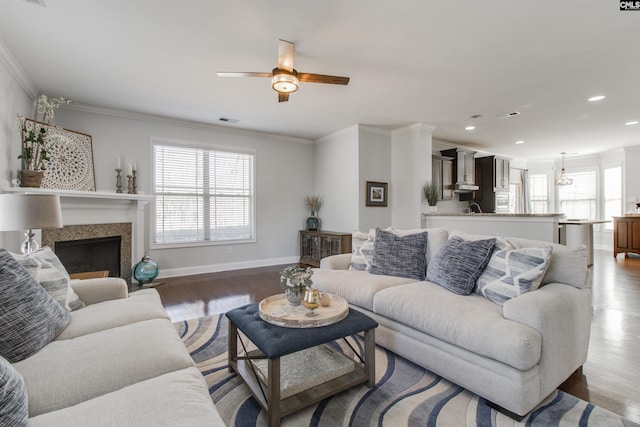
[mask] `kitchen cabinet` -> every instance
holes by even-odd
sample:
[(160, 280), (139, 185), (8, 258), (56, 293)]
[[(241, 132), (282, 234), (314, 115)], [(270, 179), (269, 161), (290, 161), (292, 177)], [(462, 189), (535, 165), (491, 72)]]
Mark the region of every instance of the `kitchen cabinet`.
[(432, 181), (438, 185), (439, 191), (439, 200), (452, 200), (454, 195), (453, 170), (453, 160), (451, 157), (439, 156), (432, 156)]
[(509, 211), (509, 184), (510, 162), (507, 158), (491, 155), (493, 156), (480, 157), (475, 159), (475, 183), (478, 187), (478, 191), (460, 194), (460, 200), (478, 203), (483, 213), (487, 213), (500, 212), (504, 213)]
[(478, 189), (475, 183), (475, 151), (462, 148), (455, 148), (441, 151), (442, 156), (453, 157), (453, 172), (455, 180), (454, 187), (454, 191), (473, 191)]
[(625, 253), (625, 257), (630, 253), (640, 254), (640, 217), (636, 216), (626, 216), (624, 217), (613, 217), (613, 240), (613, 251), (614, 257), (617, 257), (618, 253)]
[(300, 259), (299, 263), (304, 267), (308, 266), (315, 267), (320, 267), (320, 259), (333, 255), (351, 253), (352, 247), (352, 237), (351, 233), (334, 232), (326, 231), (312, 231), (302, 230), (300, 233)]

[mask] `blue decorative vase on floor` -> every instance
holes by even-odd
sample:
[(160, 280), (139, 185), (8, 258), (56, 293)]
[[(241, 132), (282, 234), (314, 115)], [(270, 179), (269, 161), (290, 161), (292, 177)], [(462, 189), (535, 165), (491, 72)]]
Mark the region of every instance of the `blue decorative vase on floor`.
[(132, 271), (132, 275), (137, 282), (142, 285), (150, 283), (158, 276), (159, 272), (158, 264), (147, 256), (144, 256), (140, 262), (135, 265)]

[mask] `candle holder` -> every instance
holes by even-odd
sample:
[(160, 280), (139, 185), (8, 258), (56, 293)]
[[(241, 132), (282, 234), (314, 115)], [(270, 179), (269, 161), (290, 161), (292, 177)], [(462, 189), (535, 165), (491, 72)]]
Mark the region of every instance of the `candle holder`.
[(128, 175), (126, 176), (128, 181), (127, 185), (128, 191), (127, 193), (129, 194), (133, 194), (133, 175)]
[(122, 169), (117, 168), (115, 169), (116, 173), (116, 193), (122, 193), (122, 180), (121, 173)]
[(137, 194), (137, 183), (136, 170), (133, 170), (132, 173), (132, 194)]

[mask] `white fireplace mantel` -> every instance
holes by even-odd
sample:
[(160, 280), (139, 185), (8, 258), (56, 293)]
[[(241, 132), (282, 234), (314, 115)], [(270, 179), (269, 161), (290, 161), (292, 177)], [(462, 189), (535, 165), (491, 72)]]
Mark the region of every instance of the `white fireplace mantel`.
[(153, 195), (117, 193), (112, 191), (81, 191), (35, 188), (6, 187), (2, 190), (7, 193), (38, 194), (56, 194), (60, 196), (63, 222), (64, 225), (78, 225), (132, 222), (132, 266), (144, 256), (145, 213), (144, 208), (149, 202), (155, 200)]

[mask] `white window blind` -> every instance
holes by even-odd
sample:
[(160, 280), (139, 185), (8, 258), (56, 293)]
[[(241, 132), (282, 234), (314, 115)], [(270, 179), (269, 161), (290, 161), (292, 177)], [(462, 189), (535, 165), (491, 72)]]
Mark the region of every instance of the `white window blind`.
[(153, 143), (155, 210), (155, 244), (179, 244), (183, 243), (251, 240), (255, 239), (254, 212), (254, 153), (213, 150), (196, 147)]
[[(604, 169), (604, 199), (605, 203), (604, 210), (604, 219), (606, 220), (613, 221), (612, 217), (622, 215), (622, 170), (620, 166), (615, 166)], [(612, 230), (614, 225), (610, 222), (605, 224), (605, 229)]]

